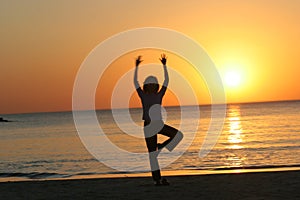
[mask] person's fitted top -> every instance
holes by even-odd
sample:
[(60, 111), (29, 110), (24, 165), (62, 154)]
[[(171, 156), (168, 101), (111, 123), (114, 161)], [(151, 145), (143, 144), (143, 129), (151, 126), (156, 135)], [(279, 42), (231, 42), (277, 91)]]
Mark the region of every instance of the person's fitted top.
[(138, 82), (138, 67), (135, 68), (134, 77), (134, 83), (136, 90), (138, 94), (141, 99), (143, 110), (143, 117), (142, 119), (149, 122), (149, 121), (154, 120), (162, 120), (161, 107), (162, 99), (166, 91), (169, 82), (169, 78), (168, 74), (167, 67), (166, 65), (163, 65), (164, 73), (165, 80), (164, 81), (162, 87), (158, 93), (152, 94), (146, 94), (141, 88)]
[[(146, 121), (162, 120), (161, 108), (162, 100), (163, 97), (166, 91), (167, 87), (163, 86), (162, 86), (161, 90), (157, 93), (148, 94), (146, 93), (139, 87), (136, 89), (138, 94), (141, 99), (143, 110), (143, 117), (142, 119)], [(151, 112), (150, 110), (151, 107)]]

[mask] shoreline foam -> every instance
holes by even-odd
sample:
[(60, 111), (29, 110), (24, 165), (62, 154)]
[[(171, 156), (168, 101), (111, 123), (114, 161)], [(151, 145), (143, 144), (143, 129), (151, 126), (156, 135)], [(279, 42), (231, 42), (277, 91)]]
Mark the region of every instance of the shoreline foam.
[[(96, 179), (117, 178), (130, 178), (147, 177), (151, 177), (151, 172), (129, 173), (119, 173), (103, 174), (90, 174), (68, 175), (61, 175), (61, 177), (53, 173), (48, 173), (53, 175), (53, 176), (46, 178), (42, 176), (36, 175), (30, 178), (28, 177), (17, 176), (9, 177), (0, 177), (0, 182), (14, 182), (35, 181), (68, 180)], [(174, 176), (207, 175), (229, 174), (252, 173), (258, 173), (275, 172), (296, 171), (300, 171), (300, 166), (291, 166), (289, 167), (271, 167), (255, 168), (257, 167), (251, 168), (219, 168), (212, 170), (198, 170), (200, 169), (181, 170), (163, 171), (161, 172), (163, 176)], [(44, 172), (40, 174), (45, 174)]]

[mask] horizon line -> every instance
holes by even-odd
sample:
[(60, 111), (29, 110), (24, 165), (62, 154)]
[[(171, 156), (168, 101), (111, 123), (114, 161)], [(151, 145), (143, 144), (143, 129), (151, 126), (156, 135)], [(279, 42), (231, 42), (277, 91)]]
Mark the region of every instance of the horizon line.
[[(300, 99), (291, 99), (289, 100), (274, 100), (262, 101), (244, 102), (234, 102), (224, 103), (214, 104), (210, 104), (186, 105), (181, 105), (182, 108), (183, 107), (202, 106), (221, 105), (225, 105), (223, 104), (229, 105), (248, 104), (270, 103), (283, 102), (293, 102), (300, 101)], [(33, 114), (52, 113), (71, 112), (75, 111), (73, 110), (61, 110), (59, 111), (41, 111), (33, 112), (15, 113), (1, 113), (0, 115), (9, 115), (26, 114)], [(105, 111), (112, 110), (112, 108), (99, 108), (101, 109), (96, 108), (95, 111)], [(169, 106), (163, 106), (167, 108), (175, 107), (179, 107), (180, 105), (171, 105)], [(129, 108), (123, 107), (119, 107), (121, 108), (113, 108), (116, 110), (122, 110), (127, 109)], [(143, 107), (131, 107), (128, 109), (141, 109)], [(85, 110), (74, 110), (77, 111), (93, 111), (93, 109), (87, 109)]]

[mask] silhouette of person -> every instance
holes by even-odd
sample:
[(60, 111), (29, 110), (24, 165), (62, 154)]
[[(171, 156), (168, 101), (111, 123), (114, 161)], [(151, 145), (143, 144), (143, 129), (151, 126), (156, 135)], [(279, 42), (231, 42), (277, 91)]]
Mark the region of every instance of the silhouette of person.
[[(160, 60), (163, 65), (164, 73), (164, 81), (162, 86), (160, 90), (157, 78), (154, 76), (149, 76), (145, 79), (142, 90), (138, 82), (138, 66), (142, 61), (140, 55), (136, 60), (136, 66), (134, 76), (134, 84), (137, 92), (141, 100), (142, 105), (143, 109), (144, 131), (145, 139), (149, 155), (150, 164), (152, 175), (155, 185), (169, 185), (168, 181), (164, 178), (161, 177), (160, 169), (157, 157), (162, 148), (166, 147), (167, 150), (172, 151), (183, 138), (183, 133), (174, 128), (165, 124), (162, 119), (161, 109), (161, 105), (163, 97), (166, 91), (169, 82), (169, 78), (166, 64), (167, 58), (165, 54), (162, 54)], [(161, 134), (165, 136), (170, 137), (162, 143), (157, 143), (157, 134)]]

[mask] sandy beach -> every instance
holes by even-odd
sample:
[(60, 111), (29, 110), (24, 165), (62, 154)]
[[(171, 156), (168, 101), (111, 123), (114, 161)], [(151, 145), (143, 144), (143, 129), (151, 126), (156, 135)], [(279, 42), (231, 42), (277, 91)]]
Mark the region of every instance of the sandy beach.
[(94, 179), (60, 180), (36, 181), (6, 182), (0, 183), (0, 193), (1, 199), (144, 199), (170, 199), (174, 200), (191, 199), (300, 199), (300, 171), (286, 171), (284, 172), (267, 172), (245, 173), (226, 174), (204, 175), (191, 175), (169, 176), (167, 177), (171, 184), (170, 186), (153, 186), (151, 177), (106, 178)]

